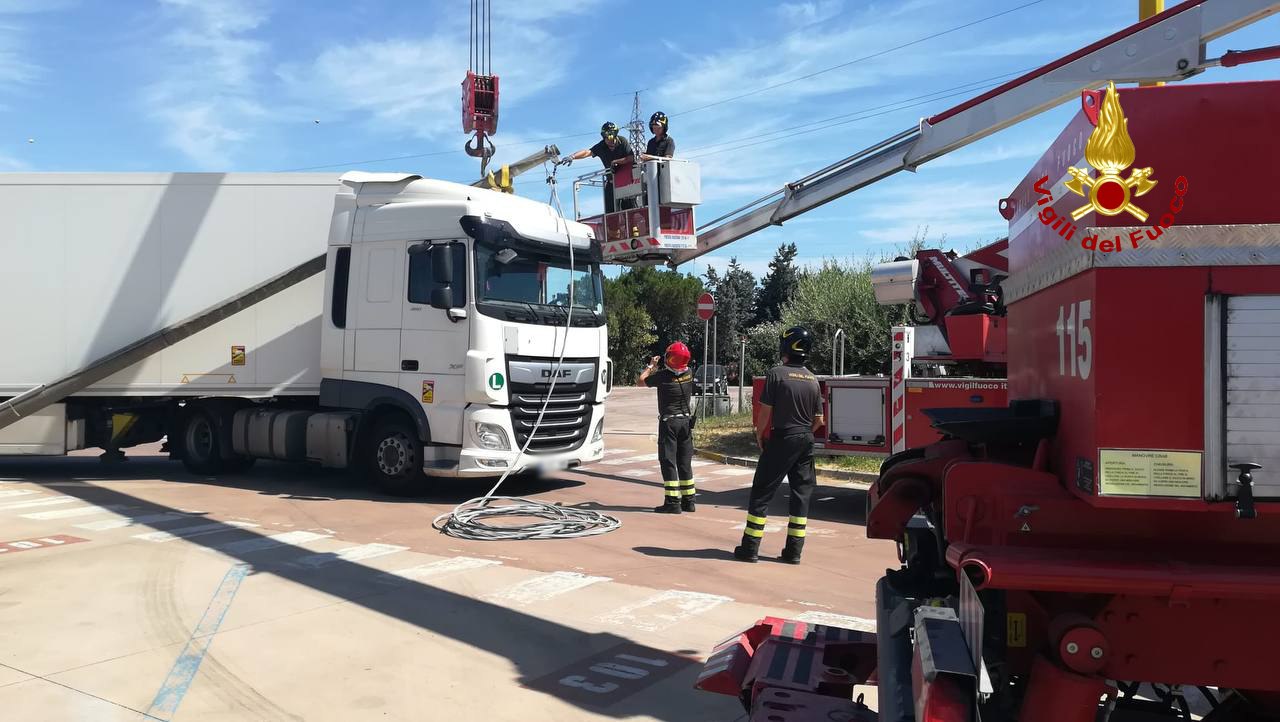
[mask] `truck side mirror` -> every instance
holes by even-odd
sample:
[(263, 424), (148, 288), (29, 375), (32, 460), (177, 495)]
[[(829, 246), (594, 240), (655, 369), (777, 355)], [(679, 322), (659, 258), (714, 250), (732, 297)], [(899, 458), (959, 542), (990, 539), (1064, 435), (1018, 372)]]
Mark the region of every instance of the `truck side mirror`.
[(439, 286), (432, 289), (430, 296), (430, 304), (433, 308), (447, 310), (453, 307), (453, 289), (447, 284)]
[[(446, 286), (453, 281), (453, 244), (440, 244), (432, 246), (431, 251), (432, 279), (434, 283)], [(434, 293), (432, 305), (435, 306)], [(448, 306), (437, 306), (443, 308)]]

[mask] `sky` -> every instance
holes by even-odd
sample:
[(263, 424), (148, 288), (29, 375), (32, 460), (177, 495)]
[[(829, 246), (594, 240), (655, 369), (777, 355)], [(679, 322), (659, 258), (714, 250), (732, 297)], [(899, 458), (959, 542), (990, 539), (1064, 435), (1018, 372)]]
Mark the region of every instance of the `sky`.
[[(592, 144), (604, 120), (627, 124), (638, 89), (644, 118), (657, 109), (669, 114), (678, 155), (700, 162), (704, 203), (696, 210), (700, 223), (742, 206), (1027, 70), (1037, 67), (1137, 21), (1137, 0), (866, 0), (650, 2), (626, 5), (598, 0), (492, 0), (492, 71), (500, 76), (502, 93), (495, 163), (514, 161), (553, 141), (564, 154)], [(0, 171), (308, 171), (382, 170), (467, 182), (478, 177), (479, 162), (463, 153), (459, 87), (469, 64), (469, 3), (459, 0), (333, 2), (326, 0), (0, 0)], [(732, 257), (761, 276), (779, 243), (796, 242), (800, 261), (887, 255), (919, 233), (950, 248), (967, 249), (1005, 235), (995, 203), (1015, 186), (1079, 107), (1073, 101), (990, 137), (733, 244), (684, 267), (700, 273), (707, 263), (722, 269)], [(1210, 44), (1209, 55), (1273, 44), (1280, 35), (1280, 16), (1274, 16)], [(1190, 82), (1280, 78), (1280, 61), (1207, 71)], [(550, 199), (543, 172), (535, 169), (518, 180), (517, 193), (540, 200)], [(589, 158), (561, 171), (571, 177), (599, 167)], [(599, 190), (585, 189), (583, 212), (599, 209)], [(570, 184), (560, 183), (562, 201), (570, 204)]]

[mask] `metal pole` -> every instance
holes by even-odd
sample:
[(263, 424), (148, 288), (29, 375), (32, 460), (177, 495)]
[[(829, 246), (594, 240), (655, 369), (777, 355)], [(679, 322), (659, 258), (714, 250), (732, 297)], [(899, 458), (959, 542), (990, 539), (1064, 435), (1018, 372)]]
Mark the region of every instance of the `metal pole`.
[(699, 411), (700, 415), (704, 420), (706, 415), (705, 410), (706, 403), (705, 399), (706, 393), (707, 367), (708, 352), (709, 350), (708, 346), (710, 323), (710, 318), (704, 321), (704, 356), (702, 369), (703, 381), (702, 395)]
[[(713, 369), (717, 367), (718, 357), (718, 313), (713, 317), (712, 326), (712, 365)], [(713, 378), (712, 382), (713, 400), (713, 409), (717, 409), (718, 398), (717, 390)]]
[(740, 340), (741, 345), (740, 352), (740, 367), (738, 391), (738, 413), (743, 413), (743, 384), (745, 373), (745, 359), (746, 337), (742, 336)]
[[(1164, 0), (1139, 0), (1139, 20), (1145, 20), (1164, 11)], [(1164, 82), (1151, 82), (1149, 83), (1139, 83), (1141, 87), (1163, 86)]]

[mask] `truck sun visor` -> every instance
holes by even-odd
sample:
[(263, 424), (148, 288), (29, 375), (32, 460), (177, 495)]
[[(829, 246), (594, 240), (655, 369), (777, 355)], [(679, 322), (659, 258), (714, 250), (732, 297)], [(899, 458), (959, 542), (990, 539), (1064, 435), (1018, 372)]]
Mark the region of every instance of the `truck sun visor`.
[[(527, 248), (558, 253), (568, 251), (561, 235), (554, 239), (535, 237), (518, 232), (508, 221), (474, 215), (460, 217), (459, 223), (465, 233), (476, 241), (497, 243), (500, 239), (518, 247), (522, 246)], [(571, 236), (576, 255), (581, 247), (586, 262), (599, 263), (603, 261), (600, 246), (581, 236)]]

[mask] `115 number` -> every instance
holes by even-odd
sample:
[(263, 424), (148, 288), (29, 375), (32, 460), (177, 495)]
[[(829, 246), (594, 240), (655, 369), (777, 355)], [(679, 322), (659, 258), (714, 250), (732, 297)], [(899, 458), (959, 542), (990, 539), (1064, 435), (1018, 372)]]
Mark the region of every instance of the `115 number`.
[(1060, 305), (1055, 328), (1058, 344), (1059, 375), (1064, 376), (1068, 375), (1087, 380), (1091, 371), (1093, 351), (1093, 343), (1091, 331), (1087, 323), (1091, 318), (1091, 300), (1084, 300), (1064, 307)]

